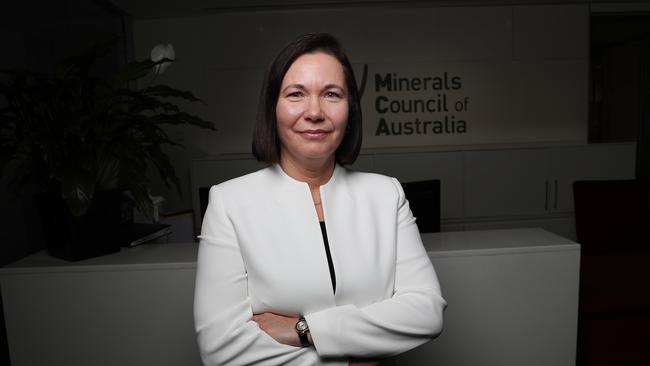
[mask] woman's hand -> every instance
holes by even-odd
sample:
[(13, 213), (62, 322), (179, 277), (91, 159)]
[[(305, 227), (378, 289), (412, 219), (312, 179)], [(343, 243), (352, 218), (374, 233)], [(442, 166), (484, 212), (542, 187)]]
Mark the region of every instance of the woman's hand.
[[(264, 313), (253, 315), (252, 320), (258, 324), (261, 329), (277, 341), (282, 344), (299, 347), (302, 346), (296, 331), (295, 330), (295, 325), (299, 319), (298, 317), (290, 317), (268, 312)], [(351, 359), (349, 362), (349, 366), (377, 366), (380, 362), (376, 360), (371, 360)], [(311, 343), (311, 337), (309, 337)]]
[(289, 317), (268, 312), (264, 313), (253, 315), (252, 320), (256, 322), (260, 327), (264, 331), (278, 342), (282, 344), (301, 347), (300, 340), (294, 326), (298, 321), (299, 318), (295, 317)]

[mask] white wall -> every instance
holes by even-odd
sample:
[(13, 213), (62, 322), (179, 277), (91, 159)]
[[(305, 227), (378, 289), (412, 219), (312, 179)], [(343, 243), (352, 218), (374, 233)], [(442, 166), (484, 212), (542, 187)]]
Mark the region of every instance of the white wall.
[[(589, 9), (587, 4), (563, 5), (469, 7), (387, 7), (276, 11), (236, 12), (184, 18), (139, 20), (134, 23), (135, 53), (138, 59), (146, 58), (152, 46), (167, 41), (175, 45), (178, 61), (159, 80), (177, 87), (191, 90), (206, 101), (206, 105), (190, 105), (189, 109), (215, 122), (219, 131), (214, 133), (196, 129), (174, 129), (172, 136), (183, 141), (188, 149), (172, 153), (187, 194), (189, 184), (187, 160), (211, 154), (249, 152), (251, 131), (256, 109), (258, 92), (266, 66), (281, 47), (300, 33), (326, 31), (338, 37), (346, 48), (359, 80), (364, 63), (368, 66), (368, 80), (364, 95), (364, 147), (482, 145), (569, 142), (585, 142), (587, 137), (588, 38)], [(437, 77), (445, 74), (459, 77), (463, 86), (457, 90), (439, 90), (434, 93), (446, 94), (450, 107), (457, 101), (468, 101), (468, 107), (460, 111), (412, 113), (380, 113), (374, 109), (377, 97), (383, 95), (391, 100), (438, 97), (430, 92), (375, 92), (375, 74), (385, 78), (386, 73), (395, 73), (399, 77)], [(400, 122), (404, 133), (406, 122), (449, 119), (453, 116), (456, 121), (465, 120), (465, 131), (452, 133), (416, 133), (397, 135), (377, 134), (379, 121), (384, 118), (387, 126)], [(189, 196), (180, 200), (167, 193), (168, 207), (189, 207)]]

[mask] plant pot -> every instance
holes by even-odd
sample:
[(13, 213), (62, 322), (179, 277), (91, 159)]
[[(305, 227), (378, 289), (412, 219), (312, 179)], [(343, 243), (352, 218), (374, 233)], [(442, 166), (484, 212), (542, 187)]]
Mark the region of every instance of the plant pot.
[(103, 255), (119, 251), (125, 223), (124, 212), (125, 199), (121, 191), (104, 191), (95, 193), (90, 207), (83, 216), (77, 217), (71, 214), (66, 203), (61, 197), (57, 189), (51, 189), (50, 191), (40, 196), (38, 202), (46, 250), (49, 255), (69, 261), (75, 261)]

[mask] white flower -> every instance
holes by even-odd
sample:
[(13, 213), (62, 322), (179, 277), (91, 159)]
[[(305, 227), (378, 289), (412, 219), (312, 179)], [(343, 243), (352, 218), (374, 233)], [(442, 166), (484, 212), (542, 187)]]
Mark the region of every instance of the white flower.
[[(164, 59), (175, 60), (175, 52), (172, 44), (159, 44), (154, 47), (151, 52), (151, 59), (154, 63), (160, 61)], [(155, 66), (155, 73), (159, 74), (163, 72), (167, 68), (172, 64), (167, 61), (162, 63)]]

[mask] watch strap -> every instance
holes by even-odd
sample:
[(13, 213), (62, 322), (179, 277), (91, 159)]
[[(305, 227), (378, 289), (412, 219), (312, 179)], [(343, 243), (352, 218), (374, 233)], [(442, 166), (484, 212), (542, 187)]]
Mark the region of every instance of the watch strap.
[(300, 317), (295, 327), (297, 333), (302, 346), (307, 347), (311, 346), (310, 342), (309, 341), (307, 333), (309, 333), (309, 329), (305, 319), (304, 317)]

